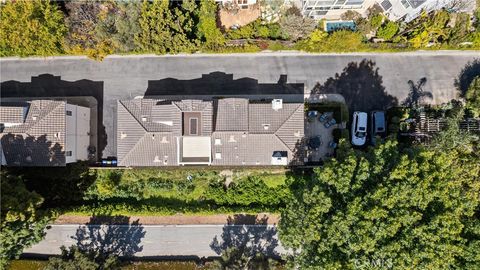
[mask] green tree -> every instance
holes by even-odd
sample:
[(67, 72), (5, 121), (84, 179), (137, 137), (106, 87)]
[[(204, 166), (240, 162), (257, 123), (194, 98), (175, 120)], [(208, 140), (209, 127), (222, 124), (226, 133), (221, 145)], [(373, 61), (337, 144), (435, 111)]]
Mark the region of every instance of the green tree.
[(294, 41), (308, 37), (314, 30), (316, 26), (316, 24), (314, 20), (308, 17), (304, 17), (294, 12), (289, 13), (287, 9), (287, 14), (281, 17), (279, 23), (282, 30), (286, 35), (289, 40)]
[(426, 47), (431, 43), (437, 45), (442, 43), (448, 40), (449, 32), (450, 30), (447, 25), (450, 19), (450, 16), (448, 12), (444, 10), (438, 11), (430, 15), (424, 12), (419, 18), (413, 21), (410, 26), (411, 28), (410, 32), (408, 35), (409, 41), (414, 48)]
[(474, 117), (479, 117), (480, 115), (480, 76), (476, 76), (473, 80), (465, 95), (466, 103), (466, 107), (472, 112)]
[(378, 29), (382, 24), (384, 19), (384, 16), (382, 14), (379, 14), (372, 16), (369, 21), (370, 21), (370, 24), (373, 29), (374, 30)]
[(68, 12), (68, 16), (66, 21), (69, 31), (66, 40), (66, 45), (69, 53), (74, 54), (81, 54), (86, 55), (95, 59), (101, 59), (114, 51), (114, 46), (112, 43), (110, 36), (102, 39), (97, 35), (96, 27), (100, 23), (101, 19), (111, 7), (112, 3), (108, 2), (100, 2), (93, 0), (87, 0), (83, 1), (70, 1), (66, 2), (66, 8)]
[(380, 27), (377, 33), (377, 35), (379, 38), (383, 38), (385, 40), (390, 40), (396, 35), (399, 30), (399, 25), (396, 23), (392, 21), (389, 21)]
[(141, 52), (153, 52), (159, 54), (163, 54), (167, 53), (169, 49), (174, 47), (172, 36), (169, 25), (173, 23), (172, 15), (168, 7), (168, 1), (160, 0), (155, 0), (152, 2), (146, 1), (143, 1), (141, 15), (139, 21), (141, 30), (139, 34), (135, 36), (135, 43)]
[(280, 224), (280, 236), (283, 246), (294, 249), (293, 264), (302, 269), (476, 269), (480, 263), (479, 197), (480, 187), (480, 164), (477, 159), (462, 158), (462, 154), (455, 150), (447, 151), (436, 151), (423, 148), (413, 148), (401, 149), (395, 141), (390, 140), (375, 148), (364, 151), (347, 150), (336, 159), (329, 160), (322, 168), (315, 169), (314, 177), (310, 181), (296, 180), (291, 186), (293, 196), (282, 213)]
[(95, 35), (98, 40), (111, 40), (112, 45), (116, 52), (125, 53), (129, 53), (135, 51), (134, 37), (139, 34), (140, 30), (139, 20), (141, 9), (141, 2), (135, 1), (128, 1), (122, 2), (111, 2), (109, 8), (105, 9), (98, 14), (99, 18), (95, 28)]
[(199, 17), (198, 6), (194, 0), (184, 0), (179, 8), (175, 8), (175, 13), (176, 21), (175, 26), (178, 27), (178, 31), (183, 33), (189, 41), (193, 43), (196, 47), (200, 41), (197, 38), (197, 24)]
[(0, 226), (1, 230), (0, 245), (0, 268), (4, 269), (9, 260), (19, 257), (24, 249), (38, 242), (43, 238), (46, 225), (50, 220), (50, 217), (38, 209), (42, 204), (43, 198), (35, 192), (31, 192), (27, 190), (21, 178), (7, 173), (3, 168), (0, 174), (1, 182), (1, 221)]
[(64, 23), (63, 13), (58, 8), (57, 4), (46, 0), (19, 0), (15, 1), (9, 0), (4, 3), (0, 4), (1, 15), (0, 34), (0, 56), (24, 56), (37, 55), (46, 56), (59, 54), (63, 53), (63, 40), (67, 29)]
[(199, 16), (199, 20), (197, 28), (198, 30), (197, 35), (200, 40), (206, 48), (212, 49), (217, 48), (225, 44), (225, 39), (219, 28), (217, 26), (216, 20), (217, 6), (214, 0), (201, 0), (200, 3)]
[[(135, 43), (139, 48), (141, 52), (153, 52), (159, 54), (185, 52), (189, 52), (193, 50), (194, 46), (188, 38), (186, 31), (192, 31), (192, 29), (185, 29), (182, 27), (191, 27), (190, 23), (185, 16), (183, 16), (179, 10), (175, 10), (175, 16), (172, 12), (169, 6), (169, 1), (161, 0), (155, 0), (151, 2), (145, 0), (142, 5), (141, 15), (139, 20), (141, 31), (135, 37)], [(192, 12), (190, 2), (186, 2), (188, 3), (181, 6)]]
[(67, 250), (63, 245), (61, 248), (61, 257), (50, 257), (47, 265), (43, 270), (101, 270), (120, 269), (118, 257), (114, 255), (110, 255), (106, 257), (100, 255), (95, 252), (86, 252), (81, 250), (76, 246), (72, 246)]

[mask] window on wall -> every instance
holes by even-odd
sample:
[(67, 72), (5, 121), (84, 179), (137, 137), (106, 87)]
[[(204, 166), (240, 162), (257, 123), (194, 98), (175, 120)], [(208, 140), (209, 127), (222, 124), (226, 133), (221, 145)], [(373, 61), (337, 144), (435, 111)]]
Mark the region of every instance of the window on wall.
[(72, 151), (67, 151), (65, 152), (66, 156), (72, 156)]
[(68, 116), (72, 116), (72, 111), (68, 110), (66, 112), (67, 117)]

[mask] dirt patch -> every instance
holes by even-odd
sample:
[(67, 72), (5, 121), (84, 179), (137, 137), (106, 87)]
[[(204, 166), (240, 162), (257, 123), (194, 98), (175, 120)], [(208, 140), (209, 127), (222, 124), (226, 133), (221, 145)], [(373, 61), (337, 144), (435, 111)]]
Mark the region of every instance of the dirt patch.
[(234, 25), (243, 26), (259, 18), (261, 14), (259, 4), (255, 4), (246, 6), (240, 6), (234, 5), (236, 6), (226, 7), (222, 8), (219, 12), (219, 16), (221, 25), (226, 29), (228, 29)]
[[(254, 224), (258, 220), (266, 220), (266, 223), (270, 225), (278, 224), (279, 219), (279, 215), (265, 213), (261, 213), (256, 215), (244, 214), (234, 214), (236, 215), (223, 214), (203, 216), (182, 215), (164, 216), (130, 216), (128, 223), (130, 223), (138, 220), (140, 224), (145, 225), (184, 225), (207, 224), (231, 224), (232, 219), (236, 220), (235, 224), (239, 225), (243, 224), (248, 225)], [(90, 223), (92, 217), (88, 216), (61, 215), (55, 220), (54, 224), (85, 224)], [(108, 224), (112, 217), (95, 217), (96, 223), (101, 222), (101, 224)]]

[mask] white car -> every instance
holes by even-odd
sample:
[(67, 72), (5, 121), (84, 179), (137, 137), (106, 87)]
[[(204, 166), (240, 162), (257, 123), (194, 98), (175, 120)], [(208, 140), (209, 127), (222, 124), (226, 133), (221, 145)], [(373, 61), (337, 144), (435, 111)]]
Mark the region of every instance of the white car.
[(367, 129), (367, 121), (368, 117), (367, 113), (363, 112), (359, 112), (357, 111), (353, 113), (353, 115), (351, 132), (352, 134), (352, 144), (357, 146), (361, 146), (365, 144), (366, 143)]

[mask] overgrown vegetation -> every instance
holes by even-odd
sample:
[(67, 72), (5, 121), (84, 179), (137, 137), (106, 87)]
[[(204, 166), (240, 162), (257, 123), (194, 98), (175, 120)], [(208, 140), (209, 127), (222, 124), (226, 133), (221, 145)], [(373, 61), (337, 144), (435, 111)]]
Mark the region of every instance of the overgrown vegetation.
[[(466, 152), (461, 148), (451, 148), (441, 144), (438, 149), (434, 147), (401, 147), (394, 141), (389, 141), (365, 152), (353, 150), (343, 144), (337, 152), (337, 158), (330, 160), (321, 168), (316, 169), (311, 180), (297, 180), (292, 183), (292, 196), (282, 214), (280, 226), (282, 244), (295, 250), (290, 262), (302, 269), (355, 269), (360, 265), (367, 268), (374, 264), (393, 269), (436, 269), (440, 268), (475, 269), (479, 266), (480, 239), (479, 220), (480, 208), (479, 191), (480, 160), (477, 151)], [(466, 141), (472, 145), (479, 142)]]
[[(8, 0), (2, 5), (2, 23), (0, 27), (0, 56), (43, 56), (69, 54), (86, 55), (95, 59), (100, 59), (110, 54), (148, 53), (165, 54), (204, 52), (234, 53), (239, 52), (256, 52), (262, 50), (302, 50), (310, 52), (396, 51), (400, 51), (424, 48), (437, 49), (480, 49), (480, 10), (476, 10), (473, 21), (468, 14), (441, 10), (429, 14), (425, 13), (410, 23), (395, 22), (388, 20), (377, 6), (370, 8), (365, 18), (352, 10), (343, 14), (342, 19), (355, 21), (355, 31), (343, 29), (327, 33), (324, 28), (324, 20), (317, 23), (309, 18), (304, 18), (299, 9), (294, 6), (287, 9), (278, 9), (279, 21), (271, 22), (260, 18), (249, 24), (235, 29), (220, 29), (217, 25), (217, 15), (218, 5), (212, 0), (203, 0), (198, 2), (187, 0), (181, 2), (156, 0), (150, 1), (66, 1), (61, 10), (58, 2), (44, 0), (18, 1)], [(248, 40), (248, 42), (233, 42), (239, 40)], [(270, 6), (279, 5), (270, 2)]]

